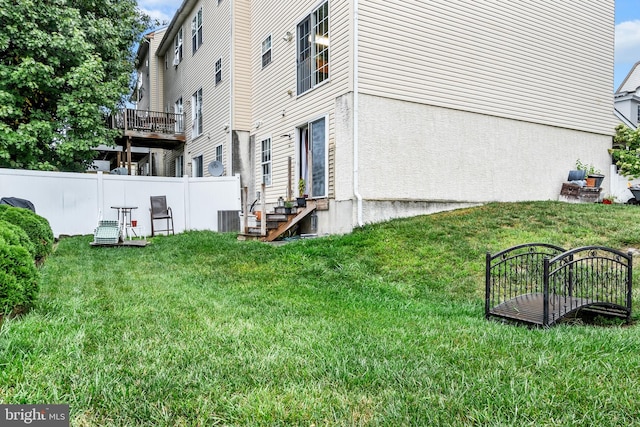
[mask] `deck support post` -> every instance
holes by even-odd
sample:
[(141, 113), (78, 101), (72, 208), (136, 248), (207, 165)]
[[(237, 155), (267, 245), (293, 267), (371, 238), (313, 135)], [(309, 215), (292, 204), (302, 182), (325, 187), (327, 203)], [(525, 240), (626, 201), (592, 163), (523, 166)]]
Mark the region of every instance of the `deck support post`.
[(244, 185), (243, 190), (243, 227), (244, 233), (248, 233), (248, 214), (249, 216), (248, 207), (248, 187)]
[(131, 137), (127, 137), (127, 148), (126, 146), (127, 152), (127, 163), (128, 175), (131, 175), (131, 162), (132, 158), (131, 153)]
[(261, 222), (260, 226), (261, 232), (260, 232), (262, 236), (266, 236), (266, 195), (265, 190), (266, 192), (266, 186), (264, 182), (263, 182), (261, 186)]

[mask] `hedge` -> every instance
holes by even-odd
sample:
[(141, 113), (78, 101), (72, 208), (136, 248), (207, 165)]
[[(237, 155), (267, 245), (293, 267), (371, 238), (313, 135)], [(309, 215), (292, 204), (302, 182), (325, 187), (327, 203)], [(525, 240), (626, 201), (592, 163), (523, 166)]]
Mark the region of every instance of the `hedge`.
[(52, 252), (54, 239), (53, 233), (49, 223), (46, 219), (38, 215), (29, 209), (14, 207), (7, 205), (0, 205), (0, 218), (6, 221), (18, 226), (24, 230), (35, 247), (35, 259), (40, 260), (48, 255)]
[(35, 245), (31, 241), (29, 237), (24, 230), (20, 227), (7, 221), (0, 219), (0, 239), (4, 239), (9, 245), (15, 245), (24, 247), (29, 252), (33, 259), (35, 259)]
[(30, 253), (22, 246), (9, 244), (3, 236), (0, 240), (0, 315), (15, 314), (26, 310), (32, 306), (36, 298), (39, 287), (38, 283), (39, 279), (39, 275), (32, 257)]

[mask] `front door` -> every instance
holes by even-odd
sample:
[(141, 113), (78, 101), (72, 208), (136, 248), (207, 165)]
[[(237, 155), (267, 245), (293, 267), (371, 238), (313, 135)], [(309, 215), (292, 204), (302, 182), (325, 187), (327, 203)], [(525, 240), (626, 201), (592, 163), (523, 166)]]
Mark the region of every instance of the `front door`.
[(298, 164), (299, 166), (298, 183), (300, 179), (304, 180), (304, 189), (303, 193), (313, 198), (327, 197), (328, 180), (327, 167), (327, 141), (326, 118), (322, 118), (311, 122), (310, 122), (298, 128), (299, 154)]

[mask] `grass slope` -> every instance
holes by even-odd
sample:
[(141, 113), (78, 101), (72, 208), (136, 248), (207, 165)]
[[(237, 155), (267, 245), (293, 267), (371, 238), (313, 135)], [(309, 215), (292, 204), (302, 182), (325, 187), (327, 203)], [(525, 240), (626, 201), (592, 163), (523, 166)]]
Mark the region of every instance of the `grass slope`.
[[(532, 425), (628, 425), (640, 422), (640, 338), (637, 327), (561, 326), (545, 330), (511, 326), (483, 320), (484, 255), (520, 243), (539, 241), (570, 247), (599, 244), (621, 249), (640, 246), (640, 209), (636, 206), (575, 205), (549, 202), (490, 205), (364, 227), (349, 235), (301, 241), (278, 247), (235, 240), (235, 235), (197, 232), (157, 238), (146, 248), (90, 248), (88, 236), (64, 239), (42, 269), (42, 295), (34, 311), (19, 319), (5, 321), (0, 330), (0, 403), (70, 403), (73, 426), (344, 425)], [(634, 306), (638, 307), (638, 292), (634, 291)]]

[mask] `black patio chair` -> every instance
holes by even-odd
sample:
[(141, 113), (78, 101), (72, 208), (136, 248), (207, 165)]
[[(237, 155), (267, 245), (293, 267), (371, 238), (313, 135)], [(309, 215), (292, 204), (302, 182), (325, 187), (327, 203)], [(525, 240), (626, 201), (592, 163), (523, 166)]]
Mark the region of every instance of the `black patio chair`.
[[(151, 196), (150, 199), (151, 206), (150, 210), (151, 224), (151, 236), (154, 237), (156, 232), (165, 232), (175, 234), (174, 229), (172, 212), (171, 208), (167, 206), (166, 196)], [(166, 229), (162, 229), (156, 230), (153, 222), (157, 220), (166, 220)]]

